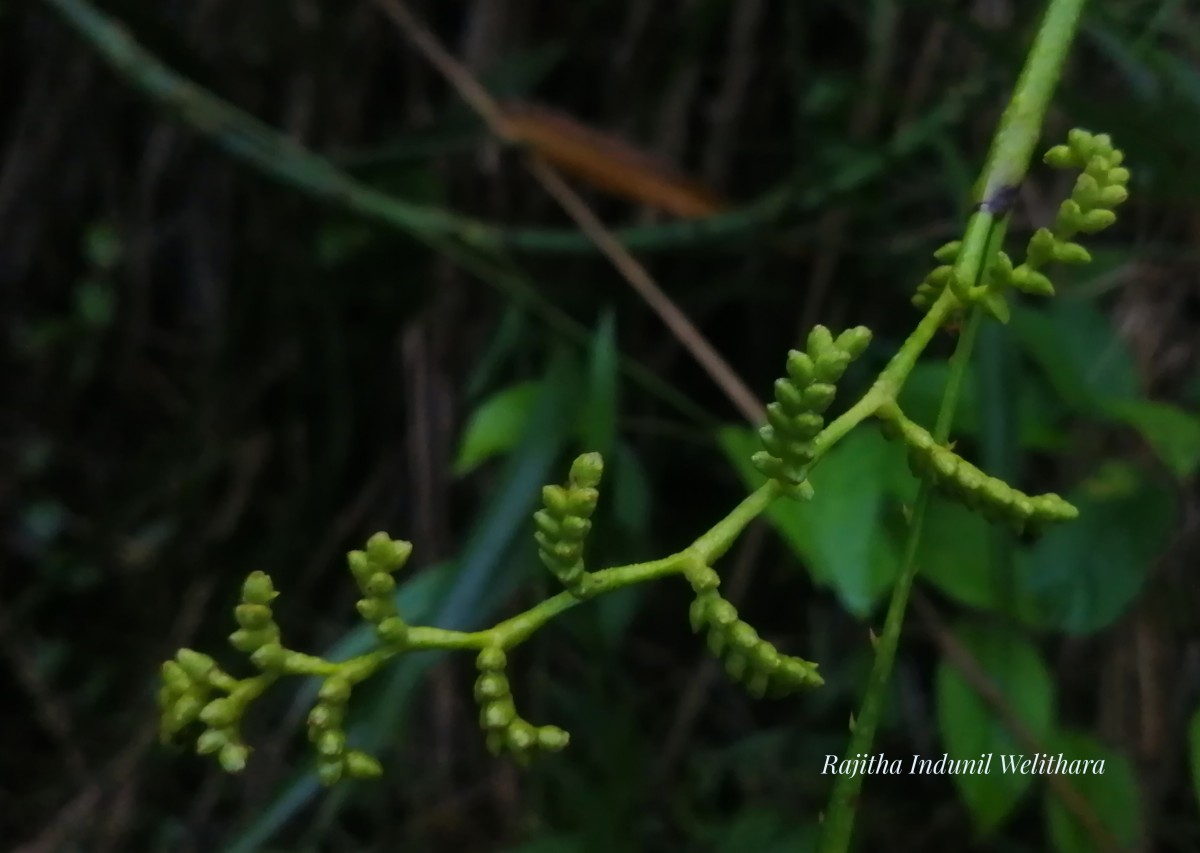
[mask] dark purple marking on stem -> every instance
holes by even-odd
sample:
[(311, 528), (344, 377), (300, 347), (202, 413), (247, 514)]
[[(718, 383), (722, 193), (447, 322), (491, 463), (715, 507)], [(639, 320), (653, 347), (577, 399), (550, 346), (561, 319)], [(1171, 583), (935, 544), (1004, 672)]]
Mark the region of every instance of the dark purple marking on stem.
[(1017, 185), (1002, 186), (988, 194), (979, 205), (979, 210), (998, 216), (1008, 213), (1014, 205), (1016, 200), (1018, 189)]

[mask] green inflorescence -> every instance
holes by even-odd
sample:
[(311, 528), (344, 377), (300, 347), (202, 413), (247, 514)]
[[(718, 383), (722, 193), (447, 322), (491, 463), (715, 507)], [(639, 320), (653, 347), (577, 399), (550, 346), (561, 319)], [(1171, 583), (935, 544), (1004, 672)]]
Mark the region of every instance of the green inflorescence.
[(523, 719), (516, 711), (509, 681), (505, 672), (507, 660), (504, 650), (498, 646), (489, 646), (479, 653), (476, 664), (480, 674), (475, 684), (474, 695), (480, 706), (480, 725), (486, 733), (487, 747), (494, 756), (506, 751), (513, 755), (519, 763), (525, 764), (537, 751), (559, 751), (569, 743), (569, 733), (553, 725), (536, 726)]
[(710, 651), (722, 661), (728, 676), (744, 685), (750, 694), (756, 697), (783, 696), (803, 688), (821, 686), (824, 680), (817, 674), (817, 664), (800, 658), (780, 653), (772, 644), (761, 638), (753, 627), (739, 618), (737, 608), (718, 593), (719, 579), (717, 573), (707, 566), (688, 575), (696, 595), (688, 613), (693, 632), (707, 631), (707, 644)]
[(816, 460), (819, 450), (813, 440), (824, 428), (824, 413), (835, 398), (837, 383), (851, 362), (865, 350), (871, 339), (871, 332), (863, 326), (849, 329), (835, 339), (829, 329), (817, 324), (808, 335), (806, 351), (791, 350), (787, 359), (787, 376), (775, 382), (775, 401), (767, 406), (768, 423), (758, 430), (764, 449), (753, 456), (753, 463), (762, 473), (778, 482), (789, 496), (802, 500), (812, 498), (812, 487), (807, 481), (808, 467)]
[(550, 485), (543, 488), (544, 508), (533, 515), (537, 529), (535, 536), (542, 562), (570, 592), (581, 598), (587, 597), (589, 590), (589, 578), (583, 558), (584, 543), (591, 528), (591, 517), (596, 507), (599, 495), (598, 490), (603, 471), (603, 462), (600, 454), (592, 452), (579, 456), (572, 465), (566, 486)]
[(1067, 144), (1051, 147), (1043, 161), (1054, 168), (1081, 170), (1070, 197), (1062, 202), (1052, 228), (1038, 228), (1028, 242), (1025, 260), (1017, 267), (1005, 252), (999, 250), (988, 265), (979, 285), (973, 286), (958, 275), (956, 266), (962, 241), (952, 241), (939, 248), (933, 255), (941, 263), (919, 285), (912, 301), (919, 309), (928, 310), (949, 285), (964, 305), (979, 301), (995, 319), (1006, 323), (1010, 315), (1004, 292), (1010, 288), (1032, 295), (1049, 297), (1055, 294), (1052, 282), (1041, 270), (1050, 263), (1082, 264), (1090, 262), (1091, 256), (1084, 246), (1073, 240), (1079, 234), (1092, 234), (1110, 226), (1117, 220), (1113, 209), (1128, 198), (1129, 171), (1121, 165), (1125, 157), (1106, 134), (1095, 135), (1076, 128), (1069, 133)]
[(902, 440), (907, 447), (910, 468), (917, 476), (927, 479), (943, 493), (956, 499), (994, 522), (1006, 522), (1018, 533), (1042, 524), (1072, 520), (1078, 516), (1078, 509), (1055, 493), (1030, 496), (1016, 489), (1002, 480), (989, 476), (948, 447), (938, 444), (927, 430), (903, 416), (896, 405), (881, 407), (878, 413), (884, 435), (893, 440)]
[(1052, 166), (1082, 170), (1070, 198), (1063, 203), (1053, 229), (1039, 229), (1029, 241), (1025, 260), (1017, 267), (997, 246), (981, 255), (978, 237), (944, 245), (934, 255), (941, 264), (921, 283), (914, 301), (928, 314), (864, 395), (836, 420), (826, 425), (825, 417), (847, 366), (869, 346), (871, 331), (859, 326), (835, 336), (823, 325), (812, 328), (804, 351), (792, 350), (759, 433), (763, 448), (752, 461), (769, 480), (689, 546), (660, 560), (590, 571), (583, 556), (598, 501), (604, 463), (597, 452), (575, 458), (565, 484), (544, 487), (542, 508), (533, 515), (539, 557), (565, 590), (486, 630), (466, 633), (408, 624), (396, 607), (396, 573), (408, 564), (412, 545), (377, 532), (346, 561), (361, 594), (356, 611), (373, 629), (376, 647), (358, 657), (336, 662), (290, 650), (285, 645), (271, 605), (278, 596), (270, 576), (257, 570), (247, 577), (234, 613), (238, 628), (228, 638), (235, 649), (247, 655), (257, 674), (240, 680), (228, 674), (209, 656), (185, 648), (163, 666), (159, 699), (163, 741), (176, 740), (189, 726), (200, 725), (194, 747), (234, 774), (243, 769), (251, 752), (239, 733), (247, 707), (272, 684), (286, 675), (321, 678), (316, 701), (308, 716), (308, 738), (316, 753), (316, 773), (325, 784), (380, 775), (380, 762), (349, 745), (344, 723), (354, 689), (396, 655), (424, 649), (475, 649), (478, 673), (474, 691), (488, 750), (525, 762), (540, 753), (562, 750), (570, 735), (556, 726), (535, 726), (517, 714), (507, 670), (508, 654), (558, 614), (588, 599), (630, 585), (669, 576), (683, 577), (694, 592), (688, 620), (732, 678), (755, 696), (776, 696), (823, 684), (815, 663), (782, 653), (758, 634), (718, 592), (720, 580), (713, 566), (748, 524), (782, 495), (806, 500), (815, 497), (807, 475), (831, 447), (866, 418), (876, 416), (886, 435), (905, 444), (914, 473), (988, 518), (1023, 531), (1074, 518), (1078, 510), (1056, 494), (1030, 496), (980, 470), (905, 416), (895, 401), (918, 357), (940, 327), (976, 303), (1001, 320), (1007, 319), (1006, 290), (1051, 296), (1053, 289), (1041, 269), (1051, 262), (1083, 263), (1089, 255), (1073, 238), (1112, 224), (1114, 207), (1124, 201), (1129, 174), (1107, 136), (1072, 131), (1067, 145), (1053, 147), (1045, 159)]

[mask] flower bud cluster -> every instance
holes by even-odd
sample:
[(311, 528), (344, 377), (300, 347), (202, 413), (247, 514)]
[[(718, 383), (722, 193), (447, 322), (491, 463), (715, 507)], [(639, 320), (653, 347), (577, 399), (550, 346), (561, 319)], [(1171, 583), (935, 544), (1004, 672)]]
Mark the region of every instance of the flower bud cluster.
[(506, 655), (501, 648), (494, 646), (482, 650), (477, 659), (477, 667), (480, 673), (475, 685), (474, 695), (481, 708), (480, 725), (486, 733), (488, 750), (495, 756), (506, 750), (520, 763), (525, 764), (537, 751), (559, 751), (569, 743), (569, 733), (553, 725), (536, 726), (521, 718), (516, 711), (509, 682), (505, 673)]
[(827, 327), (816, 325), (809, 334), (806, 351), (790, 350), (787, 361), (787, 376), (775, 381), (775, 401), (767, 406), (768, 424), (758, 430), (764, 449), (753, 456), (753, 463), (763, 474), (779, 482), (791, 497), (806, 500), (812, 497), (812, 487), (807, 481), (807, 467), (816, 458), (817, 450), (813, 440), (825, 425), (823, 415), (835, 397), (835, 383), (841, 378), (849, 364), (863, 352), (871, 339), (871, 332), (863, 326), (843, 331), (835, 340)]
[(317, 774), (323, 785), (330, 786), (347, 777), (360, 779), (375, 778), (382, 774), (382, 768), (378, 760), (366, 753), (348, 748), (344, 724), (346, 712), (352, 689), (351, 681), (340, 675), (335, 675), (326, 679), (319, 690), (317, 703), (309, 713), (307, 723), (308, 738), (315, 748), (317, 755)]
[(722, 661), (729, 676), (744, 685), (753, 696), (783, 696), (802, 688), (820, 686), (824, 682), (817, 672), (817, 664), (781, 653), (770, 643), (760, 637), (754, 628), (739, 618), (735, 607), (717, 592), (719, 580), (715, 571), (706, 567), (690, 576), (696, 596), (689, 610), (690, 625), (695, 633), (707, 629), (707, 645), (711, 652)]
[(1043, 161), (1055, 168), (1081, 170), (1070, 197), (1061, 203), (1053, 229), (1039, 228), (1028, 243), (1025, 262), (1011, 272), (1011, 286), (1024, 292), (1045, 296), (1053, 295), (1054, 289), (1049, 279), (1037, 270), (1051, 262), (1081, 264), (1091, 261), (1090, 253), (1080, 244), (1071, 240), (1079, 233), (1094, 233), (1112, 225), (1117, 220), (1113, 209), (1128, 198), (1129, 170), (1122, 166), (1124, 153), (1114, 148), (1108, 134), (1094, 135), (1081, 129), (1073, 129), (1068, 135), (1068, 143), (1050, 148)]
[(535, 536), (541, 561), (555, 575), (568, 591), (581, 599), (589, 595), (589, 578), (583, 558), (584, 543), (592, 525), (590, 519), (597, 505), (599, 495), (597, 490), (603, 473), (602, 455), (593, 452), (580, 455), (572, 465), (566, 486), (550, 485), (543, 488), (543, 509), (533, 514), (537, 529)]
[(160, 731), (165, 742), (194, 722), (200, 721), (207, 727), (197, 739), (196, 748), (199, 754), (216, 754), (223, 769), (231, 773), (238, 773), (244, 768), (250, 749), (241, 741), (238, 728), (244, 709), (244, 705), (232, 696), (210, 698), (214, 689), (226, 693), (235, 689), (239, 682), (220, 669), (210, 656), (185, 648), (178, 651), (175, 659), (165, 662), (162, 667), (163, 683), (158, 696), (161, 715)]
[(356, 604), (359, 614), (374, 626), (378, 637), (386, 644), (404, 646), (408, 635), (408, 626), (397, 612), (394, 600), (396, 584), (393, 574), (404, 567), (412, 552), (412, 543), (391, 539), (386, 533), (378, 532), (369, 537), (365, 550), (350, 551), (347, 558), (349, 568), (363, 596)]
[(908, 448), (909, 464), (915, 475), (928, 480), (943, 493), (978, 511), (991, 521), (1008, 523), (1018, 534), (1031, 525), (1071, 520), (1078, 516), (1078, 509), (1054, 492), (1030, 497), (1001, 480), (988, 475), (947, 447), (938, 444), (927, 430), (903, 416), (896, 407), (889, 407), (879, 411), (883, 434), (890, 439), (903, 441)]

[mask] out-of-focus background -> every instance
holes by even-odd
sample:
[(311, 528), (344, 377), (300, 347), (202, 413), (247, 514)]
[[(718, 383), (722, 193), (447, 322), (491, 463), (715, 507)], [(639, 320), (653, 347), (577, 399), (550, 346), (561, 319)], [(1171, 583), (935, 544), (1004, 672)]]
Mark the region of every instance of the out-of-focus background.
[[(687, 629), (685, 588), (670, 580), (593, 602), (558, 619), (513, 656), (512, 676), (526, 716), (571, 730), (571, 747), (524, 770), (485, 753), (467, 655), (405, 657), (355, 694), (351, 738), (383, 758), (383, 780), (319, 790), (303, 733), (312, 685), (286, 680), (254, 706), (245, 732), (255, 751), (242, 777), (224, 776), (210, 759), (157, 745), (154, 697), (159, 662), (183, 644), (210, 652), (239, 675), (250, 668), (225, 642), (243, 576), (265, 569), (283, 592), (276, 612), (291, 648), (341, 655), (365, 638), (343, 554), (380, 528), (416, 543), (400, 594), (411, 622), (482, 628), (557, 591), (535, 556), (530, 519), (543, 484), (562, 480), (574, 453), (600, 449), (608, 462), (590, 555), (594, 566), (658, 557), (686, 545), (747, 493), (754, 439), (741, 412), (527, 173), (374, 2), (144, 2), (60, 2), (0, 2), (0, 267), (5, 374), (0, 487), (0, 848), (31, 851), (785, 851), (809, 849), (832, 780), (819, 769), (845, 745), (903, 539), (903, 507), (916, 490), (901, 452), (864, 426), (814, 472), (817, 499), (752, 526), (719, 566), (729, 597), (781, 649), (820, 661), (827, 686), (786, 700), (755, 701), (724, 677)], [(1071, 792), (1034, 777), (869, 777), (860, 806), (860, 850), (1196, 851), (1200, 659), (1196, 470), (1200, 459), (1200, 15), (1184, 2), (1092, 3), (1039, 150), (1078, 126), (1111, 133), (1135, 175), (1117, 226), (1089, 242), (1093, 264), (1056, 272), (1057, 299), (1025, 302), (982, 335), (955, 433), (962, 453), (1029, 491), (1058, 490), (1080, 505), (1083, 517), (1034, 541), (1007, 538), (952, 504), (935, 504), (878, 749), (892, 757), (1038, 752), (1107, 759), (1104, 776), (1068, 778)], [(527, 142), (547, 154), (577, 151), (567, 178), (645, 263), (665, 292), (761, 398), (813, 323), (872, 326), (876, 342), (842, 383), (840, 405), (854, 399), (919, 319), (908, 298), (969, 211), (971, 185), (1043, 8), (1037, 2), (480, 1), (413, 4), (450, 51), (524, 122)], [(1052, 219), (1073, 178), (1037, 166), (1020, 192), (1009, 250)], [(902, 398), (912, 416), (931, 425), (954, 335), (936, 339)]]

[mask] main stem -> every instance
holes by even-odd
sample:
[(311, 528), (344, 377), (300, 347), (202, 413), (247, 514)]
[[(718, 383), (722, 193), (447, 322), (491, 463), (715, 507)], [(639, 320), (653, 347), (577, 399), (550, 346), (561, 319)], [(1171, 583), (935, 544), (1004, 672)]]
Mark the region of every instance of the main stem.
[[(979, 206), (968, 223), (955, 274), (977, 284), (999, 248), (1018, 187), (1026, 172), (1052, 95), (1060, 77), (1086, 0), (1051, 0), (1010, 101), (1004, 113), (976, 187), (973, 201)], [(924, 479), (912, 511), (901, 574), (895, 583), (860, 712), (854, 724), (846, 758), (871, 752), (898, 645), (911, 588), (918, 569), (916, 557), (931, 489)], [(822, 827), (819, 853), (846, 853), (851, 840), (863, 776), (857, 773), (837, 776)], [(952, 359), (950, 374), (939, 411), (933, 438), (940, 443), (946, 443), (983, 311), (977, 305), (973, 310)]]

